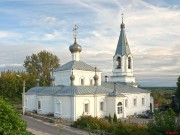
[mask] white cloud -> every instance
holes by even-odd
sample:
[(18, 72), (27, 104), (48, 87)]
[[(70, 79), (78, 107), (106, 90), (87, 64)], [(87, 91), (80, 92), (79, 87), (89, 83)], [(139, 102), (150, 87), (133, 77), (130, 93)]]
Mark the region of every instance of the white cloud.
[[(146, 1), (128, 0), (114, 0), (110, 1), (98, 0), (89, 1), (81, 0), (73, 1), (67, 0), (61, 1), (56, 0), (50, 1), (47, 0), (33, 4), (42, 6), (40, 10), (37, 14), (32, 11), (30, 16), (26, 16), (21, 22), (24, 22), (25, 29), (20, 31), (24, 34), (21, 45), (18, 45), (18, 49), (13, 48), (13, 46), (8, 46), (7, 50), (3, 47), (6, 51), (4, 53), (9, 54), (9, 56), (5, 55), (4, 54), (0, 63), (12, 63), (16, 58), (19, 63), (22, 63), (25, 56), (38, 51), (45, 49), (49, 50), (59, 56), (63, 64), (71, 59), (71, 55), (68, 49), (69, 45), (73, 43), (72, 31), (72, 27), (76, 22), (79, 26), (78, 42), (82, 47), (81, 60), (93, 65), (93, 66), (97, 66), (105, 72), (111, 72), (112, 68), (112, 59), (117, 43), (119, 35), (121, 19), (121, 13), (124, 12), (124, 22), (126, 25), (126, 33), (132, 54), (134, 55), (134, 70), (136, 75), (141, 76), (149, 76), (150, 74), (161, 75), (180, 74), (179, 66), (180, 67), (179, 57), (180, 55), (179, 49), (180, 44), (180, 12), (179, 5), (170, 5), (162, 0), (158, 3), (156, 0), (156, 4), (151, 4)], [(12, 35), (7, 32), (0, 32), (0, 38), (12, 37)], [(17, 56), (12, 52), (18, 52), (19, 56)], [(45, 5), (46, 8), (42, 7)]]

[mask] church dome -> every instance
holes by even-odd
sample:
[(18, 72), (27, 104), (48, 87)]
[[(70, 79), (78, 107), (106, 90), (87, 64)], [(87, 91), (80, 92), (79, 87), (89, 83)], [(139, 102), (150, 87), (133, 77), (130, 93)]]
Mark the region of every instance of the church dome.
[(74, 43), (74, 44), (69, 47), (69, 49), (71, 53), (80, 52), (82, 51), (82, 47), (78, 44), (77, 45), (76, 39)]
[(73, 75), (71, 75), (70, 78), (71, 81), (74, 81), (75, 80), (75, 76)]
[(95, 75), (94, 78), (95, 81), (99, 79), (98, 75)]

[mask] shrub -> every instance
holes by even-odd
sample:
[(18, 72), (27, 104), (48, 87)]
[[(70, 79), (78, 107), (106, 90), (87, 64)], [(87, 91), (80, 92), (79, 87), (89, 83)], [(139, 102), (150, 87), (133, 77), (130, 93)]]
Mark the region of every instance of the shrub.
[(108, 117), (108, 122), (111, 123), (112, 123), (112, 118), (110, 113)]
[(154, 120), (148, 123), (148, 129), (150, 133), (156, 135), (157, 133), (157, 135), (161, 134), (165, 134), (166, 131), (171, 131), (176, 132), (174, 131), (180, 132), (180, 124), (176, 122), (176, 117), (174, 111), (171, 109), (169, 109), (163, 113), (161, 111), (160, 113), (156, 112), (155, 113)]
[(103, 119), (95, 117), (89, 116), (82, 116), (78, 119), (71, 125), (74, 127), (87, 128), (92, 131), (93, 130), (106, 131), (104, 132), (112, 133), (114, 135), (142, 135), (147, 135), (147, 128), (144, 126), (140, 126), (136, 124), (130, 124), (122, 122), (110, 123), (107, 121)]
[(117, 123), (115, 122), (117, 122), (117, 117), (116, 113), (114, 113), (113, 122)]
[(26, 123), (21, 119), (20, 115), (13, 107), (13, 106), (6, 102), (4, 100), (0, 98), (0, 134), (3, 135), (12, 135), (10, 134), (16, 135), (23, 134), (23, 132), (26, 132)]

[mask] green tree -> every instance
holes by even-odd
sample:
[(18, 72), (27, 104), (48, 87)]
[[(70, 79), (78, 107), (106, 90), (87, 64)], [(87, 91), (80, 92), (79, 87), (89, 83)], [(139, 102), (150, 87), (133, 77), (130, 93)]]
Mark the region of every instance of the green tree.
[(180, 100), (180, 75), (177, 80), (177, 84), (176, 82), (177, 86), (176, 93), (175, 93), (177, 98)]
[(174, 131), (180, 132), (180, 127), (179, 123), (176, 122), (176, 117), (174, 111), (171, 109), (169, 109), (163, 113), (161, 112), (162, 113), (155, 112), (154, 120), (150, 121), (147, 126), (148, 126), (148, 132), (149, 130), (150, 134), (157, 135), (165, 134), (165, 132), (171, 131), (176, 132)]
[(26, 132), (26, 124), (21, 118), (20, 114), (8, 103), (1, 98), (0, 99), (0, 134), (3, 135), (17, 135), (22, 134)]
[(57, 56), (52, 54), (52, 53), (46, 51), (42, 51), (37, 54), (33, 54), (30, 56), (26, 56), (26, 58), (24, 62), (24, 67), (25, 67), (27, 72), (31, 75), (35, 77), (33, 78), (39, 78), (40, 80), (40, 84), (44, 86), (50, 85), (51, 81), (50, 83), (50, 71), (55, 68), (59, 67), (60, 64), (59, 63), (60, 61)]
[(112, 123), (112, 118), (110, 113), (108, 117), (108, 122), (111, 123)]
[(113, 122), (117, 123), (115, 122), (117, 122), (117, 117), (116, 113), (114, 113)]
[[(23, 87), (22, 85), (24, 79), (26, 82), (26, 90), (27, 90), (33, 86), (35, 85), (35, 81), (34, 81), (33, 77), (26, 73), (22, 71), (16, 71), (18, 72), (12, 71), (8, 70), (10, 71), (5, 71), (1, 72), (0, 79), (0, 96), (4, 98), (9, 98), (14, 99), (16, 98), (21, 99), (22, 87)], [(17, 77), (18, 74), (21, 77)]]

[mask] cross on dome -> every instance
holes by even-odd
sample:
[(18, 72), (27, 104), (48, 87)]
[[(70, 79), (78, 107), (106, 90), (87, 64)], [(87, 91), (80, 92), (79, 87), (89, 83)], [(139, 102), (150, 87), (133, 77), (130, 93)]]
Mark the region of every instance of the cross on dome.
[(78, 27), (75, 23), (73, 30), (74, 33), (73, 34), (75, 40), (77, 37), (77, 33)]

